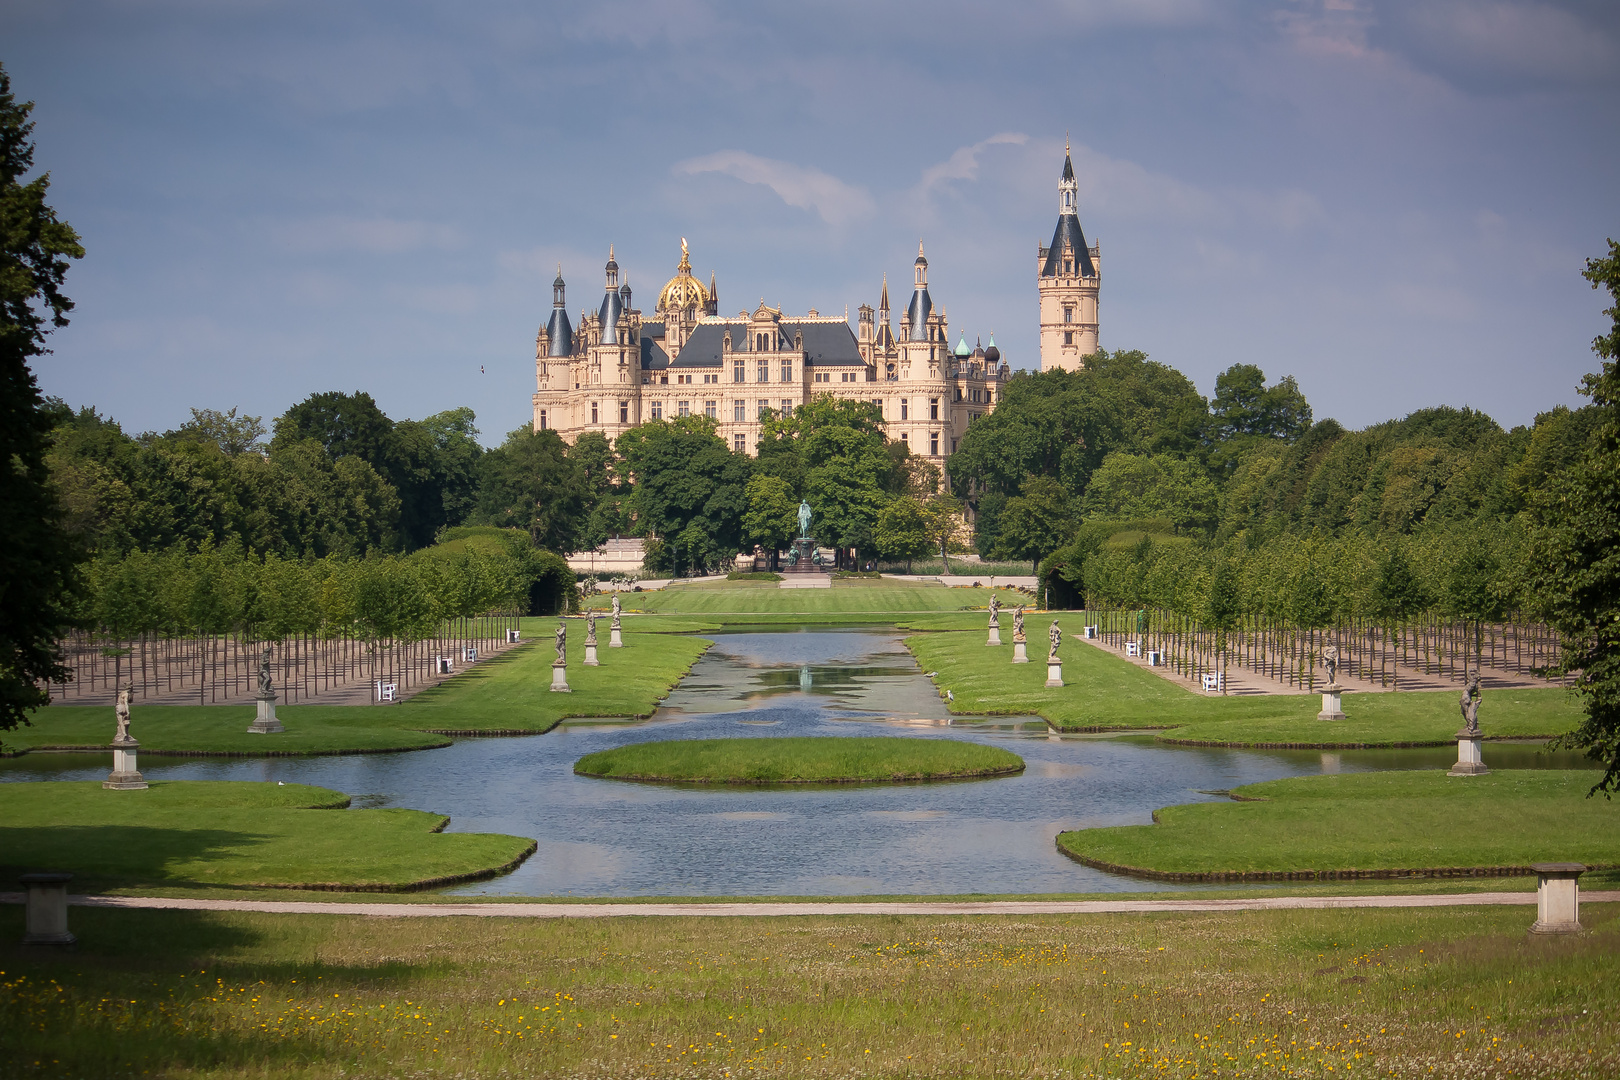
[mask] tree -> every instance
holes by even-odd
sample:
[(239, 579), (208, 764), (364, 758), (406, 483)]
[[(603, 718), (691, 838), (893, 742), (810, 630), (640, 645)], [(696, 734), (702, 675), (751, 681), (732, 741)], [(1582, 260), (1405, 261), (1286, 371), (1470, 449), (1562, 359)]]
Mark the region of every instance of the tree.
[(1191, 462), (1164, 455), (1143, 455), (1117, 452), (1110, 455), (1092, 475), (1084, 500), (1086, 515), (1115, 519), (1162, 519), (1170, 521), (1178, 533), (1210, 533), (1218, 520), (1219, 491), (1203, 469)]
[(746, 486), (754, 465), (746, 453), (731, 450), (716, 434), (717, 424), (707, 417), (690, 416), (669, 420), (650, 421), (622, 434), (615, 443), (627, 473), (637, 479), (630, 503), (638, 525), (648, 536), (663, 539), (675, 568), (713, 565), (738, 551), (747, 504)]
[(891, 559), (906, 559), (907, 573), (911, 573), (911, 562), (917, 556), (927, 554), (934, 544), (928, 511), (911, 496), (902, 496), (885, 507), (879, 515), (875, 531), (875, 543), (880, 554)]
[(1038, 574), (1040, 560), (1069, 540), (1079, 524), (1072, 501), (1061, 483), (1051, 478), (1036, 476), (1026, 480), (1021, 495), (1007, 500), (1000, 517), (1000, 531), (995, 554), (999, 557), (1033, 560)]
[(394, 422), (384, 414), (370, 395), (360, 390), (351, 394), (333, 391), (313, 394), (290, 408), (275, 421), (275, 439), (294, 441), (310, 438), (316, 439), (334, 460), (350, 454), (360, 457), (386, 476), (392, 472), (396, 457)]
[(210, 409), (190, 409), (192, 419), (177, 430), (166, 433), (165, 438), (192, 439), (204, 442), (216, 447), (224, 454), (232, 456), (251, 451), (263, 451), (261, 441), (267, 430), (259, 416), (238, 415), (237, 407), (232, 407), (226, 414)]
[(1228, 660), (1228, 633), (1237, 628), (1242, 613), (1239, 574), (1230, 561), (1223, 558), (1218, 560), (1211, 576), (1203, 615), (1206, 626), (1216, 632), (1215, 647), (1222, 660), (1221, 691), (1225, 695)]
[[(835, 398), (825, 393), (812, 398), (790, 417), (768, 419), (763, 426), (761, 445), (771, 447), (760, 471), (771, 472), (770, 463), (782, 464), (790, 444), (796, 452), (798, 475), (802, 477), (802, 490), (815, 515), (817, 540), (840, 549), (859, 548), (872, 546), (878, 515), (891, 498), (890, 491), (897, 482), (896, 461), (886, 448), (880, 409), (869, 402)], [(770, 474), (788, 479), (783, 470)]]
[(1605, 775), (1593, 789), (1608, 794), (1620, 786), (1620, 370), (1620, 245), (1611, 239), (1607, 257), (1589, 260), (1584, 274), (1595, 288), (1607, 289), (1612, 302), (1604, 312), (1612, 321), (1610, 332), (1593, 340), (1593, 350), (1602, 361), (1600, 371), (1586, 375), (1581, 389), (1602, 416), (1581, 463), (1557, 475), (1532, 506), (1538, 524), (1532, 542), (1532, 585), (1549, 622), (1560, 632), (1563, 644), (1561, 668), (1573, 677), (1574, 687), (1585, 700), (1586, 715), (1578, 728), (1558, 741), (1560, 745), (1584, 750), (1605, 765)]
[(50, 695), (40, 685), (67, 678), (58, 644), (69, 626), (71, 601), (80, 584), (77, 547), (65, 530), (46, 461), (53, 421), (29, 364), (32, 358), (49, 352), (43, 345), (49, 330), (65, 326), (73, 304), (61, 291), (70, 260), (85, 255), (77, 235), (46, 202), (49, 173), (22, 182), (33, 167), (31, 102), (16, 102), (7, 72), (0, 66), (0, 467), (0, 521), (5, 521), (5, 542), (0, 544), (0, 731), (28, 722), (26, 712), (47, 703)]
[(529, 533), (535, 545), (564, 555), (575, 551), (590, 508), (590, 492), (578, 463), (568, 457), (565, 444), (555, 430), (534, 431), (526, 426), (510, 432), (502, 446), (485, 454), (479, 462), (479, 496), (474, 516), (478, 524), (521, 529)]
[(743, 534), (745, 538), (761, 545), (763, 549), (771, 553), (772, 569), (776, 569), (779, 552), (790, 544), (797, 532), (797, 503), (786, 481), (776, 476), (756, 474), (748, 482), (746, 490), (748, 508), (743, 519)]
[(1312, 411), (1293, 376), (1286, 376), (1270, 387), (1265, 386), (1265, 373), (1255, 364), (1235, 364), (1217, 377), (1215, 398), (1210, 402), (1211, 434), (1215, 439), (1223, 441), (1242, 436), (1294, 440), (1312, 426)]

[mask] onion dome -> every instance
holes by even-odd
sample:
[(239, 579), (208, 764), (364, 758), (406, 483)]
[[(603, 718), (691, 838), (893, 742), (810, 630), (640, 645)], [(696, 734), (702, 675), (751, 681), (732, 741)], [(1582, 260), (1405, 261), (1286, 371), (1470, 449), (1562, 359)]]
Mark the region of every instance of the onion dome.
[(971, 351), (966, 344), (965, 339), (965, 332), (962, 332), (959, 342), (954, 351), (954, 355), (959, 358), (965, 358), (971, 355)]
[(656, 308), (658, 312), (680, 312), (692, 309), (705, 313), (715, 298), (712, 288), (707, 288), (693, 276), (686, 241), (682, 237), (682, 254), (675, 276), (668, 281), (660, 292)]
[(619, 291), (620, 296), (623, 307), (626, 311), (630, 310), (632, 306), (632, 295), (627, 276)]
[(1001, 360), (1001, 354), (994, 341), (993, 332), (991, 333), (989, 346), (985, 350), (985, 358), (988, 363), (995, 364)]

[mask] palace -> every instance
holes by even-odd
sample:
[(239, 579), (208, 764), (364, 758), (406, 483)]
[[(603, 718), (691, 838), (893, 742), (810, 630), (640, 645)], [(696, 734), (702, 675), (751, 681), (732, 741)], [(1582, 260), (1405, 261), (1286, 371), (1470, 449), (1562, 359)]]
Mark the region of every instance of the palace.
[[(569, 322), (561, 267), (554, 283), (554, 310), (537, 337), (533, 430), (555, 429), (571, 444), (583, 431), (600, 430), (610, 438), (647, 421), (700, 414), (716, 421), (719, 434), (737, 451), (754, 452), (763, 418), (789, 414), (818, 393), (871, 402), (880, 409), (890, 438), (905, 441), (913, 452), (943, 463), (973, 421), (992, 411), (1011, 372), (991, 337), (989, 346), (969, 348), (964, 332), (954, 349), (949, 345), (947, 316), (929, 294), (927, 260), (919, 243), (910, 300), (895, 329), (885, 277), (877, 310), (862, 304), (853, 330), (846, 317), (820, 315), (814, 308), (797, 317), (762, 302), (751, 312), (720, 316), (714, 274), (706, 286), (694, 276), (684, 238), (680, 263), (647, 318), (635, 307), (610, 246), (602, 303), (594, 314), (581, 311), (578, 327)], [(1040, 247), (1041, 368), (1076, 368), (1097, 344), (1098, 249), (1087, 247), (1077, 219), (1073, 170), (1067, 156), (1060, 188), (1060, 219), (1051, 247)]]

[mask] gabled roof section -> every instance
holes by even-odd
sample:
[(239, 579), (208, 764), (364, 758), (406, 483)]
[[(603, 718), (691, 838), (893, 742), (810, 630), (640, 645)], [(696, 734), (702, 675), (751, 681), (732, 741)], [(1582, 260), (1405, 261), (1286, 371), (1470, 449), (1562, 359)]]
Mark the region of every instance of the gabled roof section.
[[(811, 365), (864, 366), (857, 339), (846, 321), (797, 321), (785, 318), (779, 325), (784, 337), (791, 341), (801, 333), (807, 363)], [(735, 350), (741, 352), (748, 341), (749, 327), (747, 323), (736, 321), (705, 321), (696, 327), (672, 363), (673, 367), (721, 367), (724, 335), (729, 329)]]
[(1041, 277), (1055, 277), (1060, 275), (1062, 254), (1065, 246), (1074, 251), (1081, 277), (1096, 277), (1094, 265), (1091, 260), (1090, 249), (1076, 214), (1060, 215), (1046, 259), (1041, 271)]
[[(666, 370), (670, 365), (669, 357), (662, 347), (650, 336), (644, 332), (640, 338), (641, 366), (643, 370)], [(663, 325), (659, 324), (661, 338)]]

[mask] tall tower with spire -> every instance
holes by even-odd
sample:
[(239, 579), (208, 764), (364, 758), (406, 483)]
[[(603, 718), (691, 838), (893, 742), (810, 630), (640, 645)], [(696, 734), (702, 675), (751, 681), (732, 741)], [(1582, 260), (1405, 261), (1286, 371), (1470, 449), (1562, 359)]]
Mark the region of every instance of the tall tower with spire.
[(1098, 300), (1100, 284), (1100, 248), (1088, 245), (1078, 217), (1076, 181), (1069, 149), (1066, 143), (1065, 161), (1059, 184), (1060, 214), (1051, 244), (1039, 247), (1037, 264), (1040, 325), (1040, 366), (1042, 371), (1060, 368), (1073, 371), (1083, 367), (1085, 357), (1095, 353), (1099, 346)]

